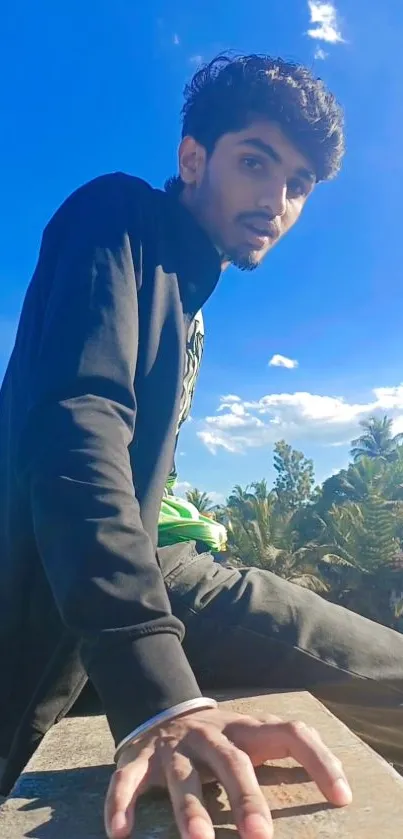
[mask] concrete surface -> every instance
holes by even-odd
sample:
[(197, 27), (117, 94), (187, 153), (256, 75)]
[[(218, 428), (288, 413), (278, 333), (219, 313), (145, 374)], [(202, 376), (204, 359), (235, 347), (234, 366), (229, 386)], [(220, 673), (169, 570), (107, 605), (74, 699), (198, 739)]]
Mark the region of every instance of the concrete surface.
[[(290, 760), (266, 765), (257, 771), (262, 788), (270, 804), (275, 822), (275, 839), (348, 839), (398, 839), (403, 830), (403, 779), (312, 697), (306, 693), (262, 694), (256, 693), (228, 698), (228, 694), (218, 695), (224, 706), (257, 716), (275, 713), (286, 719), (301, 719), (317, 728), (326, 742), (342, 760), (353, 788), (354, 802), (349, 808), (337, 810), (328, 805), (303, 770)], [(104, 795), (112, 769), (113, 743), (104, 717), (78, 718), (65, 719), (51, 730), (21, 776), (11, 795), (0, 809), (0, 838), (5, 839), (103, 839), (102, 807)], [(138, 811), (135, 838), (140, 839), (178, 839), (169, 802), (163, 793), (154, 793), (142, 799)], [(231, 821), (231, 813), (225, 793), (219, 785), (208, 785), (205, 789), (205, 798), (215, 826), (217, 839), (235, 839), (237, 833)]]

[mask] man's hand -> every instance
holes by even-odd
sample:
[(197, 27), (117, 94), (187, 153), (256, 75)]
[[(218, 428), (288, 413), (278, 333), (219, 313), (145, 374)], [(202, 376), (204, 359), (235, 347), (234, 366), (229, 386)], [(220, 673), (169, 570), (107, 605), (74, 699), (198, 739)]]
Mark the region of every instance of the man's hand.
[(216, 779), (226, 788), (234, 819), (242, 839), (272, 839), (273, 826), (269, 808), (258, 783), (253, 767), (270, 760), (292, 757), (304, 767), (327, 799), (336, 806), (344, 806), (351, 802), (352, 795), (340, 762), (323, 743), (318, 733), (301, 722), (286, 723), (272, 716), (260, 721), (249, 716), (218, 710), (196, 712), (172, 721), (151, 734), (136, 745), (127, 747), (120, 757), (117, 770), (111, 779), (105, 803), (105, 826), (109, 839), (125, 839), (130, 836), (134, 822), (134, 813), (137, 797), (153, 786), (164, 786), (168, 788), (181, 839), (213, 839), (214, 834), (212, 822), (203, 804), (201, 776)]

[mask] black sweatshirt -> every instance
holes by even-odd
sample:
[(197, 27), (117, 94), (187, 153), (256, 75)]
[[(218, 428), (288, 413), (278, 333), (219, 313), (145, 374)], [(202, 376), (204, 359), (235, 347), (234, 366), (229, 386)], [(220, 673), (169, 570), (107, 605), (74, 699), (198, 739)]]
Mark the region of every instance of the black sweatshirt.
[[(121, 173), (101, 177), (78, 190), (59, 209), (44, 231), (38, 263), (23, 306), (16, 342), (0, 394), (0, 661), (9, 703), (15, 695), (22, 714), (41, 675), (27, 659), (27, 650), (37, 650), (47, 632), (46, 614), (30, 624), (30, 615), (41, 611), (40, 604), (47, 586), (68, 633), (78, 639), (83, 663), (101, 698), (116, 743), (144, 720), (173, 705), (201, 694), (182, 648), (183, 625), (173, 616), (156, 556), (157, 522), (165, 483), (173, 462), (189, 324), (215, 288), (221, 271), (218, 254), (201, 228), (178, 200), (138, 179)], [(25, 667), (31, 673), (24, 685)]]

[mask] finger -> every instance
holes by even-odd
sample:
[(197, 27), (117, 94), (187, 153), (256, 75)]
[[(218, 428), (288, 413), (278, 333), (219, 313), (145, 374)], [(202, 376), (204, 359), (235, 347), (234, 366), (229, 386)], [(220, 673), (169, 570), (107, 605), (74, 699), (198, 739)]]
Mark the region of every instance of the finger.
[(273, 760), (292, 757), (301, 763), (319, 787), (327, 799), (337, 806), (344, 806), (351, 802), (352, 794), (341, 763), (323, 742), (317, 731), (301, 722), (283, 723), (271, 717), (267, 722), (259, 722), (251, 717), (225, 727), (225, 733), (235, 745), (249, 754), (254, 765), (259, 765), (267, 760)]
[(109, 839), (126, 839), (133, 829), (135, 804), (148, 769), (148, 762), (143, 759), (137, 759), (115, 771), (111, 779), (105, 800), (104, 813), (105, 829)]
[[(340, 761), (324, 743), (316, 730), (309, 727), (304, 722), (290, 722), (273, 727), (266, 733), (271, 742), (270, 754), (267, 759), (291, 756), (303, 766), (327, 799), (336, 806), (345, 806), (352, 801), (352, 793)], [(261, 736), (265, 736), (264, 729)]]
[(234, 820), (243, 839), (273, 839), (273, 825), (269, 807), (261, 790), (249, 757), (245, 752), (239, 749), (223, 734), (216, 730), (210, 731), (207, 738), (206, 732), (195, 732), (194, 745), (195, 757), (210, 766), (217, 778), (226, 790), (231, 806)]
[(158, 745), (158, 751), (165, 773), (167, 785), (171, 799), (176, 822), (182, 839), (214, 839), (214, 828), (210, 817), (203, 803), (202, 787), (199, 775), (188, 758), (169, 743), (163, 742)]
[(272, 734), (275, 730), (275, 726), (283, 723), (282, 719), (273, 715), (269, 715), (264, 718), (257, 718), (246, 716), (225, 726), (224, 732), (225, 736), (239, 748), (248, 754), (254, 766), (259, 766), (268, 760), (280, 759), (280, 757), (284, 757), (284, 745), (281, 746), (282, 755), (274, 753), (279, 747), (277, 742), (272, 742)]

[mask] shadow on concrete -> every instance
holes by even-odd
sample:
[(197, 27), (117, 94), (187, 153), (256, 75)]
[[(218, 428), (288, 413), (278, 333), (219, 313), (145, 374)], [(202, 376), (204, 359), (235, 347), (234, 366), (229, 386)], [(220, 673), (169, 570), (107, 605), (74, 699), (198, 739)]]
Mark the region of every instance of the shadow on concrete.
[[(104, 839), (103, 818), (103, 803), (113, 766), (101, 765), (93, 767), (23, 774), (14, 795), (18, 813), (26, 813), (27, 830), (23, 835), (29, 839)], [(137, 810), (135, 835), (139, 839), (152, 839), (154, 834), (159, 839), (177, 839), (178, 835), (167, 794), (163, 791), (154, 791), (141, 798)], [(205, 786), (206, 802), (216, 829), (216, 839), (234, 839), (234, 830), (229, 825), (229, 815), (220, 797), (220, 788), (215, 782)], [(284, 768), (263, 766), (256, 770), (260, 784), (266, 786), (282, 784), (288, 785), (305, 783), (310, 780), (306, 772), (299, 767)], [(311, 814), (329, 809), (331, 805), (324, 803), (291, 804), (272, 811), (273, 820)], [(18, 805), (18, 799), (30, 799), (29, 803)]]
[(29, 803), (19, 805), (17, 812), (27, 814), (26, 819), (27, 829), (24, 836), (30, 839), (104, 839), (105, 835), (103, 828), (103, 801), (112, 771), (112, 766), (103, 765), (92, 767), (57, 771), (26, 773), (21, 777), (13, 794), (13, 799), (29, 799)]

